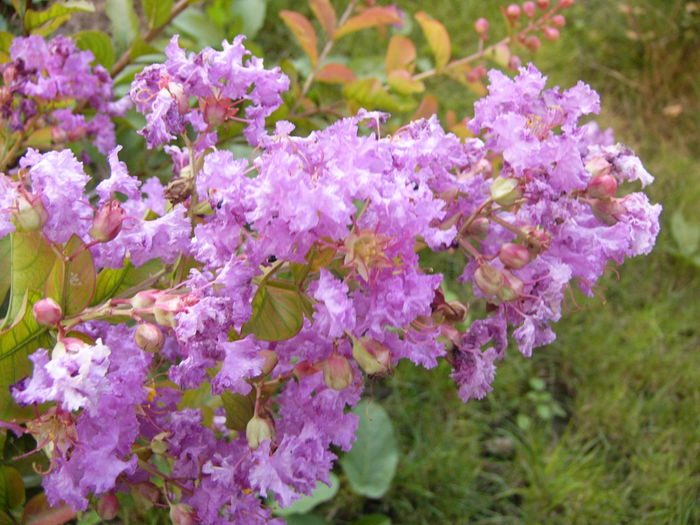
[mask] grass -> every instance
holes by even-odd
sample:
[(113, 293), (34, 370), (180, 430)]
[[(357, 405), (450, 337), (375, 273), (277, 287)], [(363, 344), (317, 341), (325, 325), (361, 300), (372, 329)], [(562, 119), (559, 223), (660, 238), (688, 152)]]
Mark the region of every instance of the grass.
[[(648, 193), (664, 205), (662, 232), (654, 254), (625, 263), (619, 281), (609, 276), (605, 281), (607, 302), (588, 300), (557, 326), (558, 340), (528, 360), (513, 352), (499, 368), (493, 391), (484, 401), (460, 404), (445, 365), (429, 373), (404, 364), (388, 382), (373, 385), (372, 394), (390, 411), (400, 437), (402, 456), (392, 490), (381, 500), (366, 500), (343, 488), (336, 499), (318, 511), (334, 516), (333, 523), (349, 523), (367, 513), (382, 512), (399, 524), (450, 524), (581, 523), (689, 524), (700, 522), (700, 434), (697, 415), (700, 404), (700, 368), (697, 364), (700, 345), (700, 273), (695, 265), (675, 255), (678, 250), (669, 219), (680, 212), (693, 227), (700, 227), (700, 212), (695, 203), (700, 195), (700, 71), (700, 3), (676, 0), (639, 0), (625, 2), (590, 0), (576, 4), (559, 43), (547, 44), (534, 60), (556, 85), (569, 86), (582, 78), (602, 94), (601, 123), (615, 128), (617, 138), (637, 150), (657, 180)], [(486, 12), (496, 27), (498, 1), (465, 2), (439, 1), (401, 0), (400, 5), (410, 14), (422, 8), (447, 25), (455, 49), (473, 50), (472, 20)], [(428, 87), (462, 116), (470, 114), (470, 101), (455, 83), (435, 80)], [(544, 392), (533, 390), (532, 377), (544, 380)], [(549, 406), (550, 418), (537, 415), (541, 405)], [(566, 416), (551, 416), (552, 406), (562, 407)]]

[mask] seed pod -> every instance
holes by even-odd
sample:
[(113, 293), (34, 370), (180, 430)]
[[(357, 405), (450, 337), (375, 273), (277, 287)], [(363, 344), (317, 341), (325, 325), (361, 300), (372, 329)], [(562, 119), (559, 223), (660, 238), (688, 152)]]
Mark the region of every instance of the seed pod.
[(524, 246), (513, 243), (504, 243), (499, 252), (499, 258), (507, 268), (519, 269), (525, 266), (530, 261), (530, 254), (527, 248)]
[(137, 346), (146, 352), (153, 353), (160, 351), (163, 347), (165, 341), (163, 333), (159, 327), (151, 323), (140, 323), (134, 333), (134, 338)]
[(354, 377), (354, 373), (349, 361), (343, 356), (334, 354), (319, 364), (319, 368), (321, 368), (323, 372), (326, 385), (335, 390), (342, 390), (348, 387), (352, 384)]

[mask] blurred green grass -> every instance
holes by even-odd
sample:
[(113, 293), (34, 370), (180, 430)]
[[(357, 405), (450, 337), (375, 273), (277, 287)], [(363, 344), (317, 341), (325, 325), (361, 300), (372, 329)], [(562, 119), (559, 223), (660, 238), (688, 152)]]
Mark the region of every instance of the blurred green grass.
[[(514, 352), (499, 367), (493, 391), (485, 400), (461, 404), (444, 365), (429, 373), (405, 363), (391, 379), (372, 385), (368, 391), (390, 411), (400, 436), (402, 455), (397, 476), (390, 492), (381, 500), (366, 500), (345, 490), (318, 511), (344, 524), (371, 512), (385, 513), (399, 524), (632, 523), (700, 524), (700, 365), (700, 270), (681, 256), (670, 221), (679, 212), (692, 228), (700, 228), (700, 72), (700, 2), (678, 0), (581, 0), (571, 9), (560, 42), (546, 43), (536, 57), (522, 54), (523, 62), (532, 59), (554, 84), (569, 86), (581, 79), (593, 86), (602, 96), (601, 125), (614, 127), (617, 139), (636, 150), (657, 180), (648, 193), (664, 206), (662, 231), (653, 255), (629, 261), (620, 270), (621, 278), (605, 278), (607, 303), (586, 299), (557, 326), (558, 340), (526, 360)], [(410, 14), (422, 9), (447, 25), (455, 52), (469, 53), (476, 47), (472, 27), (475, 17), (487, 15), (497, 36), (501, 1), (486, 0), (469, 2), (402, 0), (398, 3)], [(432, 81), (428, 87), (461, 116), (470, 114), (472, 100), (455, 83), (443, 79)], [(282, 41), (278, 56), (297, 53), (273, 16), (290, 2), (272, 0), (262, 43), (266, 50)], [(381, 42), (366, 36), (347, 45), (379, 49)], [(533, 388), (532, 377), (544, 380), (544, 393)], [(554, 406), (564, 408), (565, 417), (551, 415)]]

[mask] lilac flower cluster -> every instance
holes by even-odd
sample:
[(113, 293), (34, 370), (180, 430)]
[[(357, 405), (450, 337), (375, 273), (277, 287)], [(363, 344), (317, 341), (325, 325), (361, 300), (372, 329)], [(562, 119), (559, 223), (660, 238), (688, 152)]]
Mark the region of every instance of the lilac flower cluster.
[[(64, 144), (69, 141), (73, 142), (89, 137), (101, 153), (108, 154), (116, 145), (114, 127), (111, 117), (121, 115), (128, 108), (129, 100), (113, 102), (113, 82), (108, 72), (100, 65), (91, 66), (94, 60), (93, 52), (80, 50), (70, 38), (59, 36), (47, 43), (39, 34), (23, 38), (15, 38), (10, 48), (10, 61), (0, 66), (3, 82), (0, 88), (0, 111), (11, 132), (21, 131), (30, 132), (50, 125), (53, 141), (57, 144)], [(63, 106), (67, 102), (84, 105), (96, 113), (88, 121), (84, 114)], [(26, 129), (31, 121), (33, 129)]]
[[(209, 49), (188, 57), (172, 39), (166, 63), (149, 67), (133, 81), (131, 96), (148, 121), (142, 133), (153, 148), (183, 136), (184, 144), (167, 146), (185, 190), (176, 193), (153, 178), (141, 184), (118, 159), (118, 148), (109, 153), (111, 176), (97, 185), (95, 208), (85, 197), (86, 174), (70, 152), (27, 152), (15, 174), (0, 177), (0, 232), (41, 232), (57, 249), (74, 234), (84, 240), (98, 268), (120, 268), (128, 259), (137, 266), (157, 257), (168, 266), (168, 280), (148, 281), (130, 295), (64, 318), (55, 309), (47, 323), (57, 331), (56, 346), (33, 353), (34, 374), (13, 387), (14, 399), (23, 404), (54, 403), (49, 410), (25, 426), (52, 460), (45, 484), (49, 500), (85, 509), (89, 496), (130, 489), (194, 523), (239, 524), (276, 522), (262, 500), (271, 496), (284, 507), (328, 478), (338, 450), (350, 450), (358, 420), (348, 409), (359, 403), (365, 376), (388, 374), (402, 358), (430, 369), (442, 356), (452, 364), (461, 399), (482, 398), (491, 388), (496, 366), (511, 338), (525, 356), (555, 338), (550, 326), (560, 318), (565, 294), (573, 284), (589, 295), (609, 263), (650, 252), (657, 234), (660, 209), (638, 191), (618, 197), (618, 185), (638, 180), (646, 186), (652, 179), (632, 152), (578, 119), (598, 109), (598, 95), (582, 83), (569, 90), (545, 89), (545, 78), (531, 65), (513, 79), (492, 71), (490, 93), (476, 105), (470, 129), (484, 139), (462, 140), (444, 131), (435, 117), (410, 123), (392, 135), (380, 135), (384, 114), (363, 111), (304, 137), (293, 136), (293, 124), (279, 121), (273, 134), (264, 133), (264, 118), (277, 108), (288, 80), (277, 70), (265, 70), (257, 58), (242, 62), (246, 53), (239, 38), (219, 52)], [(471, 283), (473, 301), (486, 303), (483, 317), (474, 317), (468, 305), (444, 299), (442, 277), (420, 260), (423, 252), (438, 252), (465, 266), (460, 281)], [(234, 105), (246, 103), (247, 140), (259, 146), (253, 159), (236, 159), (230, 151), (215, 148), (216, 128), (232, 117)], [(208, 393), (214, 409), (207, 412), (181, 394), (194, 390)], [(94, 321), (117, 315), (136, 321), (137, 327)], [(116, 436), (98, 422), (118, 421)], [(66, 334), (67, 328), (85, 335), (80, 340)], [(199, 135), (194, 141), (187, 138), (187, 125)]]

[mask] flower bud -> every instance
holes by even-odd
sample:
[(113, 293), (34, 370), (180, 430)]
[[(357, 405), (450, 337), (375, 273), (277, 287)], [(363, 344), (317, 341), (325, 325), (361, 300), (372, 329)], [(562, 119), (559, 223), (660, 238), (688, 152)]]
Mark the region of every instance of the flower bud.
[(477, 217), (470, 223), (466, 230), (467, 234), (475, 236), (484, 236), (488, 234), (490, 228), (490, 224), (488, 219), (484, 217)]
[(139, 310), (146, 309), (152, 307), (155, 303), (158, 291), (159, 290), (146, 290), (137, 293), (130, 301), (133, 308)]
[(530, 18), (534, 17), (536, 10), (536, 6), (534, 2), (532, 1), (528, 1), (524, 2), (522, 7), (525, 14)]
[(483, 39), (485, 36), (488, 31), (489, 27), (489, 23), (486, 19), (482, 17), (477, 19), (474, 25), (475, 30)]
[(503, 275), (501, 271), (488, 263), (486, 263), (479, 266), (474, 275), (474, 280), (477, 286), (488, 296), (496, 295), (502, 286), (504, 281)]
[(507, 268), (518, 269), (522, 268), (529, 262), (530, 258), (529, 250), (524, 246), (513, 243), (504, 243), (499, 252), (499, 258)]
[(17, 202), (17, 206), (13, 213), (12, 220), (18, 232), (35, 232), (40, 231), (48, 219), (48, 214), (39, 197), (34, 195), (26, 194), (28, 195), (21, 194)]
[(585, 165), (585, 169), (594, 176), (605, 174), (609, 174), (613, 166), (602, 156), (598, 156), (590, 159), (586, 161)]
[(552, 27), (546, 26), (542, 28), (544, 38), (551, 41), (555, 41), (559, 39), (560, 33), (558, 29)]
[(134, 338), (137, 346), (146, 352), (153, 353), (160, 351), (163, 347), (165, 340), (164, 335), (160, 328), (152, 323), (140, 323), (135, 331)]
[(141, 508), (150, 508), (161, 499), (161, 490), (154, 484), (150, 482), (142, 482), (133, 486), (133, 492), (134, 498)]
[(527, 238), (527, 247), (530, 253), (533, 257), (542, 253), (549, 248), (551, 241), (551, 235), (539, 226), (526, 226), (521, 229)]
[(614, 225), (620, 220), (615, 216), (626, 212), (625, 208), (620, 203), (619, 199), (610, 198), (608, 199), (592, 199), (590, 202), (592, 211), (595, 217), (608, 226)]
[(551, 22), (554, 27), (561, 28), (565, 26), (566, 24), (566, 20), (564, 16), (562, 15), (554, 15), (556, 16), (552, 17)]
[(353, 339), (353, 357), (363, 371), (369, 375), (378, 374), (383, 374), (389, 371), (391, 367), (391, 357), (389, 349), (383, 344), (376, 341), (370, 338), (364, 337), (358, 339)]
[(515, 55), (511, 55), (509, 59), (508, 65), (508, 69), (512, 70), (516, 70), (521, 67), (522, 63), (522, 62), (519, 56)]
[(33, 312), (36, 319), (39, 324), (47, 326), (56, 325), (62, 318), (62, 311), (60, 306), (51, 298), (45, 298), (36, 302), (33, 306)]
[(120, 233), (124, 219), (124, 212), (119, 201), (113, 200), (100, 208), (94, 218), (92, 226), (89, 232), (90, 236), (95, 240), (99, 242), (108, 242), (114, 239)]
[(274, 351), (268, 350), (261, 350), (260, 355), (265, 359), (264, 363), (262, 367), (261, 374), (264, 376), (270, 373), (274, 369), (277, 364), (279, 360), (278, 356)]
[(511, 19), (516, 19), (520, 16), (521, 12), (520, 6), (516, 4), (510, 4), (506, 9), (506, 16)]
[(179, 83), (173, 82), (169, 82), (167, 87), (167, 91), (169, 92), (173, 99), (175, 99), (178, 105), (178, 110), (181, 115), (183, 115), (189, 111), (189, 97), (185, 95), (183, 85)]
[(99, 517), (103, 520), (111, 520), (115, 518), (119, 512), (120, 506), (119, 501), (115, 495), (111, 493), (102, 495), (97, 503), (96, 510)]
[(436, 311), (440, 313), (446, 322), (454, 324), (462, 322), (466, 319), (469, 309), (467, 306), (458, 301), (449, 301), (439, 305)]
[(263, 441), (268, 440), (272, 440), (274, 435), (274, 430), (268, 421), (258, 416), (253, 416), (248, 422), (246, 426), (246, 437), (248, 444), (251, 449), (256, 450)]
[(502, 301), (506, 302), (515, 300), (522, 296), (524, 288), (524, 284), (522, 280), (506, 270), (502, 272), (504, 281), (502, 286), (498, 289), (497, 295)]
[(173, 525), (196, 525), (197, 521), (196, 513), (192, 507), (186, 504), (179, 503), (177, 504), (171, 505), (169, 515)]
[(528, 35), (525, 39), (524, 44), (530, 51), (534, 52), (538, 51), (541, 46), (541, 40), (535, 35)]
[(550, 0), (536, 0), (536, 2), (539, 8), (543, 10), (547, 9), (548, 8), (550, 4)]
[(323, 370), (324, 380), (327, 386), (335, 390), (342, 390), (348, 387), (352, 384), (354, 377), (354, 373), (351, 365), (347, 358), (340, 355), (334, 354), (319, 364), (319, 368)]
[(574, 0), (559, 0), (559, 6), (562, 8), (566, 8), (570, 7), (574, 4)]
[(587, 189), (587, 193), (590, 197), (600, 199), (606, 199), (614, 196), (617, 191), (617, 187), (618, 187), (616, 179), (611, 175), (607, 174), (603, 174), (595, 177), (590, 180)]
[(504, 207), (512, 206), (522, 195), (518, 187), (519, 184), (517, 179), (500, 176), (493, 180), (490, 189), (491, 197), (493, 201)]

